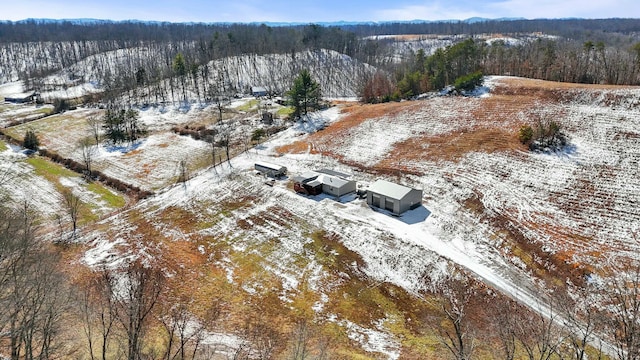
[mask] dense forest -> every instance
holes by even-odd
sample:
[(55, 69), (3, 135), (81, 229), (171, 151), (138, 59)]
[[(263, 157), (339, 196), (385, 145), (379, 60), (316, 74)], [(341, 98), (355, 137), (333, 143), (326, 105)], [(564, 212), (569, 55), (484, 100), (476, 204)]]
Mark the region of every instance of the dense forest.
[[(323, 26), (315, 24), (288, 26), (270, 26), (263, 24), (189, 24), (91, 21), (83, 22), (58, 21), (50, 22), (32, 20), (0, 23), (0, 43), (4, 44), (0, 56), (0, 80), (4, 82), (23, 80), (27, 88), (39, 91), (46, 90), (45, 77), (84, 61), (84, 68), (77, 65), (69, 75), (71, 81), (85, 80), (98, 83), (107, 99), (146, 86), (147, 103), (153, 92), (156, 99), (178, 98), (173, 92), (173, 82), (185, 83), (187, 77), (196, 89), (189, 99), (205, 97), (207, 93), (229, 93), (246, 91), (238, 81), (231, 81), (232, 74), (220, 74), (220, 68), (228, 68), (223, 59), (252, 56), (255, 68), (255, 56), (276, 55), (289, 56), (293, 70), (279, 81), (270, 79), (274, 86), (273, 92), (282, 95), (295, 74), (310, 64), (300, 62), (300, 55), (308, 51), (330, 50), (347, 56), (361, 64), (367, 64), (383, 72), (375, 77), (371, 71), (354, 70), (353, 86), (366, 101), (409, 97), (455, 84), (456, 79), (478, 72), (489, 75), (507, 75), (566, 82), (636, 85), (640, 83), (640, 21), (633, 19), (608, 19), (604, 20), (530, 20), (418, 23), (393, 23)], [(399, 50), (397, 34), (419, 35), (422, 41), (408, 50)], [(435, 35), (440, 43), (421, 50)]]

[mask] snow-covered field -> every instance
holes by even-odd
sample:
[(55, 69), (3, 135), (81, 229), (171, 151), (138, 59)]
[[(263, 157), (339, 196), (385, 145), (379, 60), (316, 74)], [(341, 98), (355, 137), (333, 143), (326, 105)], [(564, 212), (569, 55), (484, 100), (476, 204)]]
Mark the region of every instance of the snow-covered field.
[[(0, 199), (11, 206), (18, 208), (25, 208), (34, 213), (45, 228), (51, 230), (54, 225), (57, 231), (66, 231), (68, 221), (65, 217), (67, 211), (62, 194), (66, 189), (79, 199), (86, 218), (98, 218), (115, 210), (116, 206), (104, 197), (120, 197), (122, 196), (100, 185), (87, 183), (81, 176), (65, 169), (60, 165), (48, 164), (56, 174), (56, 180), (52, 180), (42, 173), (44, 169), (38, 169), (32, 164), (28, 162), (28, 157), (22, 148), (15, 146), (7, 146), (6, 150), (0, 152)], [(59, 233), (48, 233), (51, 239)], [(84, 224), (83, 219), (80, 224)]]
[(4, 151), (0, 152), (0, 197), (5, 201), (12, 201), (17, 207), (26, 204), (30, 207), (38, 209), (41, 215), (45, 217), (51, 217), (62, 211), (62, 200), (60, 195), (52, 184), (44, 179), (35, 175), (33, 167), (25, 162), (26, 157), (23, 153), (22, 149), (15, 147), (9, 147)]
[[(138, 231), (139, 221), (152, 226), (161, 237), (153, 242), (198, 242), (197, 251), (225, 273), (224, 280), (251, 295), (266, 286), (257, 279), (244, 279), (237, 256), (258, 256), (261, 271), (274, 275), (281, 284), (279, 299), (290, 303), (307, 281), (321, 299), (313, 307), (318, 317), (339, 325), (362, 349), (393, 360), (402, 356), (402, 340), (393, 333), (385, 316), (369, 324), (357, 323), (331, 306), (329, 299), (344, 279), (327, 273), (309, 251), (313, 233), (321, 231), (332, 236), (363, 262), (346, 265), (375, 283), (391, 283), (416, 296), (434, 287), (459, 266), (481, 281), (538, 310), (545, 283), (535, 275), (535, 266), (557, 266), (554, 262), (528, 263), (514, 253), (500, 225), (509, 226), (552, 258), (559, 258), (588, 272), (598, 272), (598, 265), (623, 257), (636, 257), (639, 246), (631, 234), (639, 230), (640, 216), (636, 208), (640, 202), (640, 121), (637, 115), (640, 90), (567, 89), (562, 101), (548, 103), (493, 95), (478, 97), (436, 97), (406, 104), (407, 108), (344, 126), (349, 115), (336, 106), (312, 116), (219, 167), (198, 172), (185, 184), (173, 185), (180, 161), (206, 157), (209, 150), (206, 143), (165, 131), (171, 126), (188, 123), (212, 110), (205, 108), (151, 108), (141, 111), (141, 119), (155, 133), (128, 149), (100, 147), (95, 164), (108, 174), (157, 193), (153, 196), (86, 229), (80, 239), (88, 245), (82, 261), (90, 266), (104, 261), (115, 265), (147, 247)], [(371, 209), (363, 200), (350, 195), (338, 200), (325, 196), (305, 196), (294, 193), (286, 178), (270, 186), (252, 168), (257, 160), (287, 166), (290, 176), (323, 167), (351, 174), (364, 187), (380, 177), (424, 189), (423, 206), (397, 217)], [(520, 123), (553, 113), (570, 136), (570, 146), (560, 153), (531, 153), (496, 136), (514, 136)], [(56, 192), (39, 183), (27, 193), (44, 198)], [(490, 78), (486, 86), (493, 91), (509, 84), (510, 78)], [(281, 147), (297, 142), (306, 143), (305, 151), (287, 154)], [(485, 138), (473, 139), (472, 134), (498, 128)], [(0, 155), (8, 159), (22, 156), (9, 149)], [(176, 226), (166, 220), (183, 219), (189, 226)], [(435, 151), (434, 146), (451, 149), (453, 155)], [(62, 186), (73, 186), (73, 180), (63, 179)], [(485, 143), (498, 144), (489, 151)], [(52, 140), (49, 145), (64, 147)], [(471, 139), (472, 146), (462, 142)]]
[[(272, 188), (252, 168), (257, 160), (287, 166), (291, 175), (320, 168), (331, 168), (353, 174), (358, 182), (365, 185), (379, 178), (362, 170), (385, 162), (396, 147), (411, 139), (443, 135), (451, 131), (467, 131), (499, 121), (473, 115), (489, 98), (436, 98), (425, 102), (423, 109), (363, 121), (355, 127), (344, 129), (325, 142), (311, 124), (339, 124), (344, 115), (335, 107), (315, 116), (312, 121), (291, 128), (217, 169), (205, 171), (184, 185), (172, 187), (137, 205), (136, 210), (150, 222), (162, 217), (163, 212), (177, 207), (189, 212), (196, 222), (217, 219), (200, 230), (167, 229), (166, 236), (171, 239), (186, 239), (226, 234), (234, 250), (245, 252), (278, 239), (278, 245), (263, 256), (265, 269), (279, 277), (285, 289), (281, 296), (286, 300), (299, 289), (301, 273), (314, 273), (318, 291), (328, 297), (328, 277), (313, 262), (300, 265), (297, 257), (305, 256), (310, 239), (307, 234), (315, 228), (336, 235), (345, 247), (359, 255), (365, 264), (358, 269), (375, 282), (392, 283), (416, 295), (431, 289), (451, 272), (454, 265), (461, 266), (482, 281), (535, 309), (541, 309), (540, 294), (544, 293), (544, 283), (534, 276), (531, 266), (504, 249), (505, 241), (497, 227), (485, 217), (502, 216), (551, 255), (562, 253), (565, 258), (595, 270), (598, 259), (592, 255), (605, 250), (600, 245), (608, 244), (607, 250), (625, 249), (615, 255), (626, 255), (637, 250), (628, 235), (640, 221), (634, 206), (639, 199), (637, 165), (638, 148), (636, 107), (610, 109), (603, 104), (584, 105), (578, 102), (562, 105), (565, 116), (560, 120), (567, 128), (572, 141), (566, 152), (548, 154), (509, 150), (494, 152), (470, 151), (452, 161), (425, 157), (421, 162), (414, 160), (402, 165), (416, 173), (391, 179), (425, 190), (423, 206), (397, 217), (370, 208), (363, 200), (348, 196), (337, 201), (326, 196), (309, 197), (293, 193), (286, 180), (278, 180)], [(363, 348), (393, 359), (401, 353), (400, 343), (382, 322), (368, 329), (328, 312), (320, 302), (316, 309), (322, 316), (346, 327), (350, 338), (361, 343)], [(279, 147), (296, 141), (309, 141), (315, 149), (323, 149), (360, 166), (350, 166), (329, 156), (306, 152), (280, 154)], [(110, 240), (126, 245), (129, 230), (119, 219), (108, 240), (97, 234), (87, 234), (86, 239), (96, 248), (109, 247)], [(579, 186), (586, 178), (592, 180), (597, 194), (608, 190), (607, 204)], [(229, 215), (221, 207), (235, 199), (251, 199)], [(224, 261), (228, 282), (242, 281), (235, 275), (236, 267), (232, 261)], [(469, 210), (466, 201), (477, 198), (482, 205), (481, 213)], [(199, 248), (209, 258), (219, 249), (219, 243)], [(242, 289), (253, 293), (258, 284), (244, 283)], [(90, 251), (84, 260), (95, 264), (96, 251)], [(601, 176), (602, 166), (614, 171), (615, 176)], [(630, 90), (622, 97), (635, 98), (638, 90)], [(533, 116), (528, 112), (522, 112), (515, 122)], [(588, 237), (589, 241), (571, 243), (580, 236)], [(494, 79), (490, 86), (499, 85), (501, 79)], [(566, 202), (571, 202), (573, 209), (567, 209)], [(575, 203), (586, 195), (588, 200)]]
[(165, 187), (175, 182), (180, 174), (180, 162), (185, 161), (190, 165), (189, 172), (198, 171), (200, 164), (206, 160), (210, 152), (208, 144), (202, 141), (198, 141), (186, 136), (182, 136), (172, 133), (152, 134), (131, 147), (121, 147), (101, 146), (95, 159), (95, 168), (102, 171), (107, 175), (115, 178), (124, 179), (129, 183), (146, 190), (154, 191)]

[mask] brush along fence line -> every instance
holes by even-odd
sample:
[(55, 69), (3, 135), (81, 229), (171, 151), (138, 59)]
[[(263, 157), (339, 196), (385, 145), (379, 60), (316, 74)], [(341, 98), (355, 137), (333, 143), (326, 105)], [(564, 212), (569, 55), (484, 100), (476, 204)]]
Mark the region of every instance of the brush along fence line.
[[(106, 175), (102, 171), (92, 170), (90, 176), (91, 179), (95, 179), (108, 186), (137, 199), (144, 199), (155, 194), (151, 191), (143, 190), (138, 187)], [(67, 158), (65, 158), (54, 152), (46, 149), (40, 149), (39, 154), (50, 159), (55, 162), (63, 165), (67, 168), (84, 176), (86, 176), (86, 166), (74, 160)]]
[[(106, 175), (99, 171), (93, 170), (90, 175), (91, 178), (97, 180), (106, 185), (130, 196), (137, 199), (145, 199), (155, 194), (151, 191), (144, 190), (134, 185), (129, 184), (117, 179)], [(56, 153), (56, 152), (45, 149), (39, 149), (39, 155), (47, 158), (54, 162), (62, 165), (71, 170), (84, 176), (86, 175), (86, 166), (72, 159), (63, 157)], [(3, 140), (18, 146), (21, 146), (21, 141), (6, 134), (4, 131), (0, 130), (0, 135)]]

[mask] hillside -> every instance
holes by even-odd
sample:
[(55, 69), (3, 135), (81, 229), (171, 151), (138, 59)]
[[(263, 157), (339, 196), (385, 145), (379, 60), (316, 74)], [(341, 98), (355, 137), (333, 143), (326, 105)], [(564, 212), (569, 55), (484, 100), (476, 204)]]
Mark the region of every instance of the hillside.
[[(640, 359), (640, 257), (640, 173), (640, 46), (637, 19), (473, 21), (271, 26), (267, 24), (27, 21), (0, 23), (0, 221), (0, 358), (243, 360), (266, 359), (610, 359)], [(387, 210), (399, 203), (374, 194), (381, 188), (409, 195), (412, 209), (399, 215)], [(289, 169), (284, 177), (271, 180), (253, 166), (260, 161)], [(552, 137), (562, 146), (533, 150), (526, 135)], [(343, 185), (352, 191), (338, 198), (328, 194)], [(315, 92), (316, 83), (322, 94), (319, 102), (302, 88)], [(312, 112), (295, 106), (311, 98)], [(418, 190), (397, 187), (377, 180), (392, 181)], [(331, 170), (354, 181), (331, 178)], [(308, 69), (312, 81), (297, 78)]]
[[(489, 91), (478, 97), (435, 96), (424, 100), (372, 105), (342, 103), (322, 112), (218, 166), (198, 171), (188, 183), (160, 187), (157, 194), (84, 227), (70, 256), (72, 268), (119, 266), (139, 257), (157, 265), (170, 275), (169, 292), (187, 297), (195, 310), (213, 301), (225, 310), (204, 341), (217, 346), (219, 355), (236, 353), (246, 346), (257, 352), (262, 341), (272, 341), (275, 353), (284, 354), (291, 350), (291, 334), (300, 334), (300, 325), (309, 324), (306, 340), (315, 353), (322, 350), (326, 339), (331, 344), (328, 349), (338, 358), (437, 358), (443, 349), (433, 323), (440, 315), (441, 289), (462, 278), (485, 302), (496, 295), (504, 305), (510, 297), (547, 316), (547, 291), (563, 283), (570, 293), (578, 293), (587, 280), (609, 277), (610, 265), (635, 258), (639, 246), (634, 238), (640, 219), (636, 210), (639, 199), (638, 159), (640, 155), (637, 110), (638, 88), (574, 85), (496, 76), (485, 83)], [(287, 166), (290, 177), (312, 169), (330, 168), (351, 174), (363, 187), (381, 178), (424, 189), (423, 206), (398, 217), (374, 210), (352, 195), (338, 200), (325, 196), (296, 195), (288, 178), (269, 186), (252, 168), (255, 161), (267, 161)], [(148, 159), (146, 180), (172, 166), (156, 163), (170, 143), (190, 152), (205, 143), (162, 131), (162, 113), (149, 113), (144, 122), (158, 130), (127, 156)], [(570, 138), (570, 145), (561, 153), (531, 153), (516, 138), (520, 125), (548, 117), (562, 123)], [(479, 344), (477, 353), (496, 358), (490, 346), (492, 339)], [(477, 330), (490, 333), (493, 325), (478, 315)], [(175, 113), (170, 117), (176, 121), (194, 115)], [(127, 170), (114, 173), (128, 181)]]
[[(638, 159), (637, 88), (611, 88), (552, 83), (540, 81), (509, 78), (495, 78), (491, 83), (491, 96), (478, 98), (444, 97), (403, 106), (375, 106), (370, 109), (355, 107), (351, 110), (350, 123), (315, 134), (303, 144), (294, 144), (292, 150), (312, 144), (315, 151), (336, 157), (358, 168), (393, 174), (397, 172), (416, 175), (419, 182), (436, 201), (450, 202), (477, 212), (481, 216), (502, 220), (500, 225), (512, 229), (530, 241), (543, 243), (548, 252), (570, 263), (589, 267), (598, 261), (598, 255), (616, 248), (636, 247), (632, 235), (639, 220), (634, 210), (639, 200), (637, 191)], [(569, 130), (571, 144), (563, 153), (541, 154), (525, 152), (514, 135), (522, 124), (549, 118), (558, 121)]]

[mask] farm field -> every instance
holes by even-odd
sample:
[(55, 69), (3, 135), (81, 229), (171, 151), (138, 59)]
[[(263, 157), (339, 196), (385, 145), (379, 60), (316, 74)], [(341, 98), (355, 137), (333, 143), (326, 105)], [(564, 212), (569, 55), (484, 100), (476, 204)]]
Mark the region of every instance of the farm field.
[[(513, 78), (493, 78), (491, 96), (476, 98), (446, 97), (418, 104), (411, 104), (405, 111), (375, 105), (366, 111), (357, 106), (346, 115), (343, 121), (298, 143), (283, 147), (282, 151), (298, 152), (309, 147), (318, 153), (340, 159), (365, 171), (375, 171), (385, 174), (414, 174), (410, 178), (425, 189), (425, 196), (455, 204), (488, 221), (499, 221), (498, 226), (513, 230), (513, 236), (540, 244), (557, 263), (569, 263), (587, 273), (601, 260), (600, 256), (616, 249), (626, 249), (620, 255), (635, 252), (638, 245), (633, 236), (640, 221), (636, 208), (639, 200), (638, 163), (640, 156), (637, 109), (639, 92), (637, 88), (613, 88), (564, 84)], [(525, 123), (548, 118), (558, 121), (566, 127), (571, 138), (569, 147), (562, 153), (530, 153), (516, 139), (518, 128)], [(540, 268), (547, 268), (549, 264), (539, 263)], [(508, 252), (518, 250), (507, 245)]]
[[(605, 18), (616, 7), (602, 6), (602, 18), (523, 18), (516, 15), (490, 19), (479, 13), (463, 21), (389, 21), (385, 18), (438, 16), (428, 5), (389, 4), (373, 17), (380, 20), (305, 23), (313, 17), (328, 15), (318, 3), (312, 11), (282, 14), (308, 20), (298, 23), (274, 22), (275, 10), (255, 12), (234, 2), (228, 12), (200, 12), (204, 17), (259, 16), (264, 22), (169, 22), (160, 5), (145, 14), (159, 19), (122, 21), (85, 17), (58, 19), (48, 17), (0, 22), (0, 291), (0, 360), (42, 358), (68, 360), (118, 359), (247, 360), (635, 359), (640, 357), (638, 296), (640, 277), (640, 18)], [(60, 14), (87, 9), (57, 6)], [(129, 3), (117, 16), (132, 14)], [(355, 15), (372, 17), (369, 7)]]
[[(133, 257), (151, 257), (176, 275), (175, 292), (198, 287), (195, 301), (206, 302), (209, 296), (228, 305), (229, 311), (219, 330), (232, 329), (247, 319), (260, 302), (270, 305), (261, 320), (284, 329), (300, 314), (313, 317), (319, 332), (335, 339), (338, 348), (349, 353), (393, 359), (436, 356), (438, 339), (431, 331), (412, 326), (406, 321), (433, 314), (432, 291), (444, 280), (460, 272), (533, 308), (543, 307), (540, 296), (560, 281), (577, 287), (593, 277), (607, 277), (610, 263), (636, 256), (638, 244), (633, 238), (640, 216), (635, 209), (639, 200), (638, 159), (640, 152), (637, 111), (638, 89), (564, 85), (520, 79), (495, 77), (487, 81), (487, 92), (478, 97), (437, 97), (425, 100), (375, 105), (341, 104), (319, 113), (216, 168), (206, 168), (182, 185), (158, 180), (156, 195), (83, 228), (77, 265), (116, 264)], [(325, 196), (311, 197), (296, 194), (286, 178), (268, 187), (252, 167), (255, 161), (265, 161), (287, 166), (290, 176), (314, 169), (329, 168), (349, 173), (364, 187), (381, 178), (424, 189), (423, 206), (396, 218), (372, 209), (354, 195), (337, 200)], [(146, 181), (174, 167), (160, 159), (198, 148), (200, 142), (172, 133), (154, 132), (127, 156), (149, 162)], [(523, 123), (552, 116), (566, 128), (571, 144), (561, 153), (532, 153), (517, 141), (516, 133)], [(129, 181), (139, 176), (140, 160), (124, 161), (113, 156), (127, 168), (111, 174)]]
[(72, 194), (78, 199), (78, 226), (84, 226), (90, 224), (103, 217), (124, 207), (129, 201), (127, 197), (109, 188), (98, 182), (88, 182), (78, 174), (43, 158), (26, 156), (20, 148), (0, 141), (0, 172), (2, 176), (0, 180), (0, 197), (4, 202), (19, 207), (26, 207), (35, 212), (41, 226), (40, 232), (47, 235), (53, 240), (66, 240), (70, 235), (70, 227), (67, 220), (62, 218), (68, 211), (64, 199), (66, 191)]

